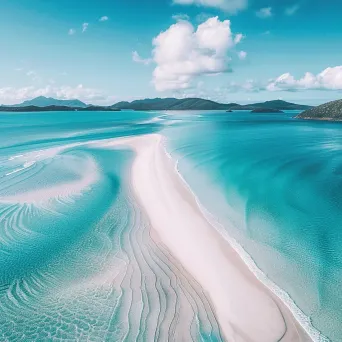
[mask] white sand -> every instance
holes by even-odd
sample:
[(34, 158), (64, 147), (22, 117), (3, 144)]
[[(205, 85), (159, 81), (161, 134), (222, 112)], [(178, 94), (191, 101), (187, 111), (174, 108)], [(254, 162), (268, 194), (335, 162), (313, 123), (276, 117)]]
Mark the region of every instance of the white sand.
[[(54, 199), (63, 199), (78, 195), (89, 189), (92, 184), (96, 183), (99, 178), (99, 174), (96, 162), (90, 158), (88, 158), (87, 163), (81, 166), (84, 168), (75, 171), (75, 173), (80, 179), (63, 183), (59, 183), (53, 186), (38, 188), (33, 190), (5, 196), (0, 196), (0, 203), (15, 204), (19, 203), (22, 204), (35, 204), (48, 201)], [(6, 175), (17, 173), (28, 168), (36, 165), (36, 160), (31, 162), (26, 162), (23, 168), (14, 171)]]
[(199, 283), (208, 294), (215, 308), (218, 321), (225, 338), (229, 341), (247, 341), (264, 342), (287, 341), (312, 341), (294, 318), (286, 306), (261, 283), (247, 267), (235, 251), (207, 221), (197, 204), (194, 196), (187, 188), (177, 173), (173, 164), (164, 151), (160, 135), (154, 134), (140, 137), (117, 139), (105, 145), (109, 147), (114, 147), (120, 145), (126, 145), (136, 150), (136, 156), (132, 168), (132, 185), (138, 200), (147, 214), (161, 241)]

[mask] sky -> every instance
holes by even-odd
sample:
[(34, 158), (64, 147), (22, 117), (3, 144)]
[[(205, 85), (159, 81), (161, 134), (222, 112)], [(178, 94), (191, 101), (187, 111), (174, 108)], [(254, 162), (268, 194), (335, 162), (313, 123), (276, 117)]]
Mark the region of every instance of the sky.
[(342, 1), (337, 0), (94, 0), (0, 0), (0, 104), (14, 104), (39, 96), (49, 96), (62, 99), (77, 98), (87, 103), (109, 105), (123, 100), (128, 101), (143, 98), (166, 97), (201, 97), (225, 103), (235, 102), (246, 103), (277, 99), (315, 105), (342, 97)]

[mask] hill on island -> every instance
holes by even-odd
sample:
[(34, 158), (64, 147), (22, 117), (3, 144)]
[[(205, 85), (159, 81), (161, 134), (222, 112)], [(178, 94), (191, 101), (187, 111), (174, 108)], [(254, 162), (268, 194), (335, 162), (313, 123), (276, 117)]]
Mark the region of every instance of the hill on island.
[(40, 96), (35, 98), (34, 99), (25, 101), (19, 104), (8, 106), (6, 107), (31, 107), (29, 106), (41, 107), (58, 106), (83, 108), (87, 107), (87, 104), (77, 99), (65, 100), (61, 100), (49, 97)]
[(141, 110), (192, 110), (190, 109), (199, 110), (204, 110), (225, 109), (230, 105), (220, 104), (213, 101), (196, 98), (187, 98), (183, 99), (169, 98), (156, 98), (154, 99), (150, 99), (136, 100), (132, 102), (120, 102), (111, 106), (114, 108), (124, 109)]
[(1, 111), (23, 111), (27, 108), (30, 112), (34, 108), (40, 108), (49, 111), (56, 110), (56, 108), (73, 108), (77, 109), (84, 108), (98, 108), (112, 110), (135, 110), (139, 111), (160, 110), (224, 110), (229, 111), (246, 110), (262, 112), (278, 112), (284, 110), (305, 110), (311, 108), (310, 106), (295, 104), (280, 100), (269, 101), (245, 105), (234, 103), (223, 104), (210, 100), (198, 98), (186, 98), (182, 99), (172, 98), (161, 98), (137, 100), (130, 102), (122, 101), (110, 106), (102, 106), (100, 107), (87, 104), (77, 99), (67, 100), (62, 100), (40, 96), (16, 105), (1, 106)]
[(262, 108), (276, 110), (305, 110), (311, 108), (310, 106), (295, 104), (280, 100), (268, 101), (262, 103), (258, 103), (246, 105), (242, 105), (235, 103), (223, 104), (209, 100), (198, 98), (187, 98), (183, 99), (169, 98), (157, 98), (153, 99), (138, 100), (131, 102), (120, 102), (113, 105), (112, 108), (120, 109), (143, 110), (253, 110)]
[(325, 120), (329, 120), (342, 121), (342, 99), (330, 102), (305, 111), (299, 115), (298, 114), (297, 118), (308, 119)]
[(281, 110), (306, 110), (313, 107), (306, 105), (302, 105), (288, 102), (281, 100), (271, 100), (273, 101), (269, 101), (243, 106), (245, 107), (249, 107), (253, 108), (250, 110), (259, 109)]

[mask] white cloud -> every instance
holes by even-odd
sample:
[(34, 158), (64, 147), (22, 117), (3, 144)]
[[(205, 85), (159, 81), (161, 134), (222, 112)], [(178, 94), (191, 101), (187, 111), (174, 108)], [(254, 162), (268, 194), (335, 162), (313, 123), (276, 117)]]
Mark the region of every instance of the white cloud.
[(99, 90), (85, 87), (81, 84), (75, 87), (69, 86), (61, 86), (59, 87), (51, 85), (45, 86), (47, 87), (38, 88), (31, 86), (19, 88), (15, 88), (11, 87), (0, 88), (0, 103), (11, 104), (16, 104), (20, 102), (40, 96), (53, 97), (59, 99), (79, 99), (86, 102), (106, 103), (110, 104), (109, 100), (112, 101), (115, 99), (111, 96), (107, 96)]
[(86, 32), (88, 28), (89, 24), (90, 23), (83, 23), (82, 26), (82, 33)]
[(300, 8), (299, 4), (295, 4), (292, 6), (288, 7), (285, 9), (285, 13), (286, 15), (291, 16), (295, 14), (299, 9)]
[(68, 33), (69, 35), (73, 35), (77, 32), (75, 30), (71, 28), (72, 29), (69, 29)]
[(102, 16), (99, 20), (100, 22), (104, 22), (109, 20), (109, 17), (107, 16)]
[(44, 89), (49, 92), (55, 96), (60, 99), (76, 99), (74, 98), (85, 100), (94, 100), (98, 99), (102, 97), (102, 93), (96, 89), (84, 87), (81, 83), (75, 87), (67, 86), (66, 86), (50, 88), (49, 86)]
[(145, 65), (149, 65), (153, 60), (150, 58), (145, 59), (141, 57), (137, 51), (133, 51), (132, 54), (132, 60), (137, 63), (140, 63)]
[(238, 56), (240, 60), (245, 60), (247, 56), (247, 52), (243, 51), (239, 51), (241, 52), (238, 52)]
[(193, 5), (218, 8), (225, 11), (232, 13), (236, 13), (237, 11), (242, 10), (246, 8), (248, 3), (248, 0), (173, 0), (174, 5), (175, 4), (186, 5)]
[(272, 9), (271, 7), (267, 7), (265, 8), (261, 8), (258, 12), (257, 10), (256, 14), (258, 17), (263, 19), (272, 17), (273, 13), (272, 14)]
[(236, 44), (240, 43), (245, 37), (243, 34), (239, 33), (235, 35), (234, 42)]
[(229, 59), (227, 55), (230, 49), (235, 46), (234, 37), (231, 31), (231, 24), (229, 20), (221, 21), (216, 16), (201, 24), (195, 29), (191, 23), (187, 21), (181, 21), (171, 26), (165, 31), (160, 33), (153, 41), (154, 48), (153, 53), (153, 60), (157, 65), (153, 73), (153, 83), (157, 91), (185, 89), (190, 87), (193, 80), (196, 76), (205, 75), (211, 75), (229, 71)]
[(337, 66), (335, 67), (329, 67), (320, 73), (316, 75), (308, 72), (301, 78), (297, 79), (292, 75), (290, 73), (286, 73), (273, 80), (270, 81), (266, 89), (270, 91), (275, 91), (284, 90), (288, 91), (309, 90), (307, 89), (316, 90), (342, 90), (342, 66)]
[(188, 21), (190, 19), (188, 15), (187, 14), (183, 14), (182, 13), (174, 15), (173, 14), (172, 18), (177, 21), (186, 20)]

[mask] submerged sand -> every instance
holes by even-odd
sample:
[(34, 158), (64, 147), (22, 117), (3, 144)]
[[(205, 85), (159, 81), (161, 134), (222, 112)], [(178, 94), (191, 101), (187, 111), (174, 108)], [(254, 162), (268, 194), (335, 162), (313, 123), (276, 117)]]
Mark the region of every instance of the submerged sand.
[(166, 154), (162, 142), (162, 138), (158, 133), (139, 137), (116, 139), (105, 144), (109, 147), (114, 147), (122, 145), (128, 146), (136, 152), (136, 156), (132, 166), (131, 177), (133, 189), (138, 201), (146, 213), (155, 232), (151, 235), (165, 245), (171, 253), (204, 289), (214, 306), (218, 322), (227, 341), (253, 341), (257, 342), (294, 341), (312, 341), (286, 306), (263, 284), (255, 276), (232, 247), (208, 221), (199, 207), (194, 196), (186, 186), (177, 172), (174, 163)]

